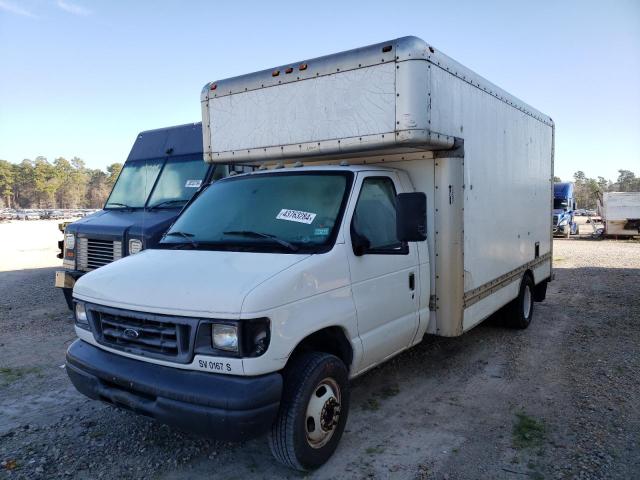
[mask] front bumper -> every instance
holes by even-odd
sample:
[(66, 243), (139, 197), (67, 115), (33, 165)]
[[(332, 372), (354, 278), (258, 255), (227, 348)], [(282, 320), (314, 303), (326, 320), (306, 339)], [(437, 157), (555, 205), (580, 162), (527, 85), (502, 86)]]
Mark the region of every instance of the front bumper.
[(85, 272), (78, 271), (74, 270), (57, 270), (55, 273), (55, 281), (54, 286), (60, 288), (67, 288), (71, 289), (74, 287), (76, 280), (82, 276)]
[(248, 439), (266, 432), (271, 426), (278, 412), (282, 388), (282, 375), (275, 373), (254, 377), (230, 376), (172, 368), (132, 359), (105, 351), (77, 339), (68, 349), (66, 357), (66, 371), (77, 390), (90, 398), (104, 401), (121, 408), (151, 417), (163, 423), (221, 440), (236, 441)]

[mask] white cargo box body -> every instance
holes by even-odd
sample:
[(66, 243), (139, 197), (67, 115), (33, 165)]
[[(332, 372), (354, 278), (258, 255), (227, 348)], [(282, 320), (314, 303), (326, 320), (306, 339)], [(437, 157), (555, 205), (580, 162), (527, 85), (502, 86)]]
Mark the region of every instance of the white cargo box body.
[(606, 227), (606, 235), (621, 235), (625, 236), (640, 235), (638, 228), (628, 228), (640, 223), (640, 192), (605, 192), (603, 196), (603, 215)]
[(533, 270), (536, 283), (551, 277), (551, 223), (554, 127), (552, 120), (415, 37), (405, 37), (396, 40), (207, 84), (201, 93), (205, 159), (214, 162), (292, 163), (296, 161), (335, 163), (347, 158), (350, 163), (384, 164), (407, 171), (415, 190), (427, 193), (428, 243), (419, 244), (420, 254), (429, 257), (433, 310), (428, 331), (442, 335), (460, 335), (516, 296), (519, 281), (525, 269)]

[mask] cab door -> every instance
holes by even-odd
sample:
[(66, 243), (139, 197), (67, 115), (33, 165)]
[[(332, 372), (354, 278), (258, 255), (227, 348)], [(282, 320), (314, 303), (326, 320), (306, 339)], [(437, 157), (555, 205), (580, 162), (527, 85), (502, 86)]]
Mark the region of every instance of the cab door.
[(416, 243), (399, 242), (396, 233), (396, 194), (401, 191), (399, 180), (395, 172), (359, 172), (356, 181), (356, 195), (350, 203), (345, 228), (353, 297), (357, 314), (359, 334), (363, 344), (364, 356), (358, 371), (371, 367), (410, 345), (418, 327), (419, 290), (418, 259)]

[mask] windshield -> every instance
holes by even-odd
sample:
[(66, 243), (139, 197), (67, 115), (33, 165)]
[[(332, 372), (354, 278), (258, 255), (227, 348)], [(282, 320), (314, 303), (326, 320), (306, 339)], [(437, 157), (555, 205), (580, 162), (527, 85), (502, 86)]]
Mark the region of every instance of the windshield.
[(160, 244), (160, 248), (177, 248), (181, 245), (192, 248), (281, 252), (316, 252), (328, 250), (335, 239), (350, 186), (352, 177), (350, 172), (296, 172), (268, 173), (225, 179), (209, 187), (185, 210), (168, 232)]
[(165, 159), (158, 159), (131, 161), (126, 162), (104, 208), (111, 209), (155, 207), (160, 208), (176, 208), (184, 206), (197, 191), (205, 177), (209, 165), (198, 155), (190, 159), (170, 158), (165, 163)]
[(154, 160), (132, 161), (126, 162), (106, 203), (104, 208), (143, 208), (151, 190), (161, 169), (164, 159), (152, 159)]
[(189, 160), (169, 159), (166, 164), (154, 189), (148, 203), (148, 207), (171, 207), (182, 206), (189, 201), (201, 185), (209, 165), (200, 158), (196, 158)]
[(568, 202), (566, 199), (558, 198), (554, 198), (554, 209), (561, 209), (566, 210), (568, 206)]

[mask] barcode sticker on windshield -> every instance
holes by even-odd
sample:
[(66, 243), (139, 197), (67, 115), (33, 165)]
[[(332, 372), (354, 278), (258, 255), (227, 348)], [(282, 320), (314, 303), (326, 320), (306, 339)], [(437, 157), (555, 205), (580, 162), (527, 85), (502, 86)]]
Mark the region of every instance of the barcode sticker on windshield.
[(185, 184), (185, 188), (198, 188), (201, 186), (202, 182), (202, 180), (195, 180), (191, 179), (193, 180), (187, 180)]
[(317, 214), (308, 212), (286, 209), (282, 209), (277, 216), (276, 219), (284, 220), (302, 223), (311, 224), (314, 220)]

